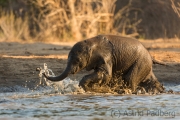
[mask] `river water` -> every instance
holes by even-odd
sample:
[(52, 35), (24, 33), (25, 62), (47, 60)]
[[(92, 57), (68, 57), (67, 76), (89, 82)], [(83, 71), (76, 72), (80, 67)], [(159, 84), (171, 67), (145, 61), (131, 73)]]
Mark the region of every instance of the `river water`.
[[(180, 94), (169, 94), (147, 95), (126, 95), (91, 93), (86, 93), (78, 87), (78, 82), (70, 80), (70, 78), (67, 78), (63, 81), (54, 83), (46, 81), (47, 86), (38, 86), (33, 90), (26, 87), (14, 86), (13, 88), (0, 88), (0, 91), (9, 91), (11, 90), (11, 92), (0, 92), (0, 119), (14, 119), (21, 120), (28, 119), (32, 120), (47, 119), (60, 119), (65, 120), (76, 119), (83, 120), (87, 119), (92, 120), (110, 119), (115, 120), (113, 119), (145, 120), (143, 119), (152, 120), (171, 119), (176, 120), (180, 119)], [(171, 89), (175, 91), (180, 91), (180, 85), (174, 85), (170, 86), (165, 84), (165, 89)]]

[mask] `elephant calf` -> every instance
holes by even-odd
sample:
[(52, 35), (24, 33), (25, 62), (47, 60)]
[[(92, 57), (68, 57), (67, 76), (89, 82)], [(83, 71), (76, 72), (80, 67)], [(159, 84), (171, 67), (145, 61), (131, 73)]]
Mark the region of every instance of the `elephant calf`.
[(158, 91), (162, 93), (164, 89), (155, 76), (152, 70), (153, 59), (151, 57), (149, 53), (145, 48), (138, 40), (126, 37), (111, 35), (98, 35), (98, 36), (85, 40), (79, 42), (74, 45), (69, 53), (68, 58), (67, 66), (63, 73), (56, 77), (49, 77), (44, 74), (46, 78), (52, 81), (60, 81), (67, 77), (69, 73), (70, 74), (74, 74), (81, 70), (85, 68), (87, 71), (94, 70), (94, 72), (90, 74), (83, 77), (79, 84), (85, 91), (91, 91), (92, 84), (107, 85), (117, 73), (121, 73), (122, 78), (127, 84), (130, 89), (134, 92), (136, 91), (137, 87), (141, 85), (142, 83), (146, 83), (151, 85)]

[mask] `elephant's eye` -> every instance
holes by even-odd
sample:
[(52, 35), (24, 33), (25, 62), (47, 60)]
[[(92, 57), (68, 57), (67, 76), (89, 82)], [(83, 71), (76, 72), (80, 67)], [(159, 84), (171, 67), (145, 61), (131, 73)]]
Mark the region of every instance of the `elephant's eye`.
[(75, 61), (75, 63), (79, 63), (81, 60), (81, 58), (76, 58)]
[(82, 53), (82, 50), (77, 50), (78, 55), (79, 54)]

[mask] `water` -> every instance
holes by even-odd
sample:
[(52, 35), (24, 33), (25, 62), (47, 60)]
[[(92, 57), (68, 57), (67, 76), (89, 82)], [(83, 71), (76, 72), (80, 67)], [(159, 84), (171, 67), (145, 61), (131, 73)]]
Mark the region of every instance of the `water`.
[(167, 95), (169, 94), (149, 96), (125, 95), (121, 96), (121, 95), (90, 95), (86, 94), (78, 95), (65, 95), (54, 93), (50, 90), (43, 90), (31, 92), (25, 91), (27, 92), (5, 93), (0, 93), (0, 119), (4, 118), (8, 119), (18, 119), (22, 118), (31, 119), (51, 119), (49, 118), (56, 119), (118, 119), (122, 118), (127, 119), (171, 119), (180, 119), (180, 95)]
[[(123, 95), (111, 94), (85, 93), (82, 89), (78, 87), (78, 81), (73, 81), (68, 78), (64, 79), (66, 80), (60, 82), (54, 83), (46, 81), (47, 86), (38, 86), (33, 90), (29, 90), (28, 88), (17, 86), (13, 87), (14, 92), (6, 92), (0, 93), (0, 119), (33, 119), (37, 120), (42, 119), (68, 119), (88, 119), (92, 120), (107, 119), (130, 119), (145, 120), (143, 119), (152, 120), (167, 119), (180, 120), (180, 95), (176, 94), (170, 94), (148, 95)], [(176, 90), (180, 90), (180, 86), (165, 86), (166, 88)], [(9, 88), (0, 88), (6, 90)], [(42, 77), (40, 74), (40, 78)]]

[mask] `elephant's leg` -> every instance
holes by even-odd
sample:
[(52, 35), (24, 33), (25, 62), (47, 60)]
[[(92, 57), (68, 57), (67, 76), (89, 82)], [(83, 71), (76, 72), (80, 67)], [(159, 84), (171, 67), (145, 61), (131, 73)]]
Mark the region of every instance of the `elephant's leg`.
[(136, 88), (137, 85), (136, 82), (133, 81), (137, 81), (136, 78), (137, 80), (136, 74), (137, 76), (137, 70), (135, 69), (137, 69), (135, 64), (134, 63), (125, 75), (123, 79), (124, 79), (127, 84), (128, 82), (128, 86), (132, 89), (132, 92), (134, 92)]
[[(137, 87), (142, 80), (145, 79), (145, 78), (148, 73), (149, 72), (151, 71), (147, 69), (149, 68), (141, 67), (141, 64), (137, 62), (135, 62), (130, 68), (125, 76), (124, 80), (128, 82), (130, 88), (131, 88), (133, 94), (136, 90), (137, 88)], [(143, 69), (138, 69), (140, 68), (145, 68)]]
[(103, 84), (107, 84), (108, 80), (109, 82), (110, 77), (107, 75), (106, 75), (102, 72), (94, 72), (94, 73), (84, 76), (80, 82), (79, 85), (80, 86), (86, 91), (91, 91), (92, 87), (92, 84), (97, 83), (101, 85), (103, 82)]
[(150, 91), (152, 89), (153, 92), (156, 93), (153, 91), (160, 92), (164, 92), (165, 88), (164, 88), (163, 84), (160, 83), (157, 79), (151, 69), (151, 72), (147, 79), (148, 81), (148, 85), (146, 86), (150, 86), (149, 90), (146, 91)]

